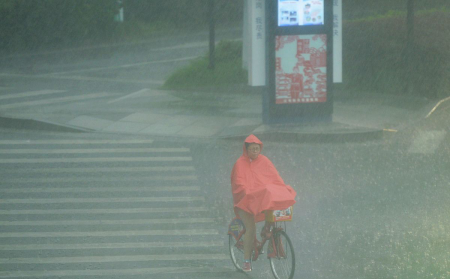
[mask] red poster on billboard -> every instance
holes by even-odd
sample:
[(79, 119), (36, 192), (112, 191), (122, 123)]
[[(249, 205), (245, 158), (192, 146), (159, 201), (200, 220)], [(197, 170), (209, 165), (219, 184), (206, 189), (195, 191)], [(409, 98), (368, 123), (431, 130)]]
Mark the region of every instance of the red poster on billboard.
[(310, 103), (327, 102), (327, 87), (326, 66), (327, 62), (326, 49), (326, 35), (323, 34), (319, 35), (300, 35), (276, 36), (276, 104)]

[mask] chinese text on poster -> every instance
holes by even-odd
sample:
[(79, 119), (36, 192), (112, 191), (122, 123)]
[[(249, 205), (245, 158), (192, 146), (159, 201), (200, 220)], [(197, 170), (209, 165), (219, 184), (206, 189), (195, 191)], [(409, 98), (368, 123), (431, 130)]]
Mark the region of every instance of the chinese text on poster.
[(327, 78), (326, 69), (327, 61), (326, 45), (327, 37), (323, 34), (318, 35), (299, 35), (277, 36), (275, 49), (276, 55), (276, 104), (308, 103), (327, 102)]

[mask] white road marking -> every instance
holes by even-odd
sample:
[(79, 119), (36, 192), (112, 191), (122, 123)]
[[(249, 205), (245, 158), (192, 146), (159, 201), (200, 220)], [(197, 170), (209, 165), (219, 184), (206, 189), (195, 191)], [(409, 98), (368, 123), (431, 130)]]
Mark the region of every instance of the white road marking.
[(80, 154), (109, 153), (165, 153), (186, 152), (190, 152), (190, 148), (117, 148), (113, 149), (109, 148), (103, 148), (99, 149), (0, 149), (0, 154)]
[(439, 146), (444, 139), (446, 135), (446, 131), (421, 131), (415, 136), (411, 145), (408, 150), (408, 153), (429, 154), (433, 154)]
[(29, 185), (29, 187), (22, 187), (18, 188), (16, 187), (8, 189), (0, 189), (0, 193), (22, 193), (26, 194), (31, 193), (84, 193), (107, 192), (169, 192), (192, 191), (199, 191), (201, 187), (197, 186), (165, 186), (155, 187), (151, 186), (131, 187), (113, 187), (109, 186), (103, 187), (93, 187), (89, 185), (85, 187), (69, 187), (57, 188), (49, 187), (45, 188), (35, 187), (35, 185)]
[[(69, 232), (4, 232), (0, 233), (0, 238), (42, 238), (77, 237), (116, 237), (125, 236), (129, 237), (134, 236), (182, 236), (205, 235), (218, 235), (218, 231), (214, 229), (173, 229), (171, 230), (139, 230), (117, 231), (101, 231)], [(0, 263), (4, 263), (9, 260), (0, 258)]]
[(0, 145), (42, 145), (46, 144), (51, 145), (57, 144), (62, 145), (66, 144), (69, 145), (95, 144), (152, 144), (155, 140), (86, 140), (82, 139), (76, 140), (63, 139), (55, 140), (50, 139), (46, 140), (0, 140)]
[[(210, 273), (231, 272), (235, 272), (235, 268), (200, 267), (199, 266), (193, 267), (172, 267), (141, 268), (131, 269), (111, 269), (89, 270), (84, 269), (82, 270), (64, 270), (40, 271), (36, 270), (30, 271), (0, 271), (0, 278), (45, 278), (56, 277), (60, 278), (77, 276), (81, 277), (90, 276), (123, 276), (152, 275), (160, 276), (162, 274), (176, 274), (199, 273)], [(229, 260), (229, 256), (219, 260)], [(192, 259), (197, 260), (194, 256)], [(211, 260), (215, 259), (211, 256)]]
[(118, 208), (110, 209), (72, 209), (38, 210), (0, 210), (0, 215), (50, 215), (73, 214), (127, 214), (150, 213), (169, 213), (192, 212), (209, 212), (210, 210), (204, 207), (171, 207), (167, 208), (130, 208), (116, 209)]
[(175, 162), (192, 161), (192, 157), (107, 157), (103, 158), (29, 158), (5, 159), (0, 159), (0, 164), (19, 164), (26, 163), (24, 164), (37, 163), (87, 163), (110, 162)]
[(97, 203), (95, 204), (104, 203), (135, 203), (144, 202), (148, 203), (153, 202), (173, 202), (171, 203), (180, 202), (203, 202), (205, 197), (142, 197), (120, 198), (87, 198), (83, 197), (81, 198), (60, 198), (38, 199), (29, 198), (19, 199), (0, 199), (0, 204), (57, 204), (61, 203), (65, 204), (72, 203)]
[(0, 173), (4, 172), (9, 174), (14, 173), (14, 174), (21, 173), (26, 173), (28, 174), (33, 173), (37, 173), (41, 174), (46, 173), (52, 174), (69, 173), (94, 173), (127, 172), (186, 172), (195, 171), (195, 168), (191, 166), (179, 166), (175, 167), (169, 166), (166, 167), (162, 166), (156, 166), (154, 167), (110, 167), (112, 168), (104, 167), (91, 168), (71, 167), (59, 168), (55, 167), (51, 168), (30, 168), (8, 169), (0, 169)]
[(82, 177), (62, 178), (56, 177), (58, 178), (5, 178), (0, 181), (0, 185), (4, 185), (10, 183), (33, 183), (31, 184), (40, 183), (58, 183), (63, 184), (79, 182), (81, 183), (85, 182), (89, 183), (100, 182), (145, 182), (158, 180), (159, 181), (187, 181), (185, 180), (193, 181), (198, 179), (195, 175), (177, 176), (165, 176), (157, 176), (135, 177)]
[(142, 93), (146, 93), (150, 90), (148, 88), (144, 88), (144, 89), (138, 91), (121, 97), (107, 102), (109, 103), (107, 104), (113, 103), (126, 99), (130, 98), (134, 98), (138, 96), (144, 94)]
[(102, 93), (98, 93), (81, 95), (64, 97), (54, 98), (42, 100), (39, 100), (24, 102), (10, 104), (0, 105), (0, 109), (8, 109), (24, 107), (31, 106), (46, 105), (64, 102), (80, 101), (85, 100), (104, 97), (111, 96), (111, 93), (103, 92)]
[[(97, 225), (138, 225), (161, 224), (180, 224), (211, 223), (215, 222), (213, 218), (182, 218), (180, 219), (137, 219), (115, 220), (63, 220), (41, 221), (0, 221), (0, 226), (64, 226)], [(5, 247), (0, 245), (0, 251)]]
[(0, 73), (0, 76), (13, 77), (31, 78), (36, 79), (53, 79), (66, 80), (89, 81), (109, 82), (114, 83), (121, 83), (144, 84), (149, 85), (153, 84), (160, 85), (164, 84), (164, 80), (151, 80), (147, 79), (143, 80), (127, 80), (115, 78), (98, 78), (86, 76), (68, 76), (46, 75), (30, 75), (16, 74), (12, 74)]
[(0, 169), (0, 174), (2, 170), (8, 173), (23, 173), (21, 172), (30, 173), (92, 173), (117, 172), (168, 172), (189, 171), (193, 171), (196, 169), (191, 166), (166, 166), (168, 167), (160, 166), (156, 166), (154, 167), (104, 167), (82, 168), (78, 167), (63, 168), (59, 167), (49, 168), (26, 168), (14, 169), (10, 170)]
[(173, 59), (169, 59), (156, 61), (152, 61), (136, 63), (120, 65), (107, 67), (102, 67), (92, 68), (77, 70), (62, 72), (58, 72), (42, 75), (43, 77), (47, 76), (64, 75), (64, 74), (81, 73), (107, 70), (116, 69), (129, 68), (147, 65), (156, 64), (170, 63), (172, 62), (187, 61), (195, 59), (196, 59), (200, 56), (191, 56), (193, 57), (188, 57)]
[(218, 247), (223, 246), (223, 241), (204, 241), (182, 242), (177, 242), (171, 241), (169, 242), (146, 242), (124, 243), (91, 243), (87, 244), (83, 243), (67, 244), (33, 244), (25, 245), (21, 244), (15, 245), (0, 245), (0, 251), (15, 251), (38, 250), (73, 250), (96, 249), (119, 249), (142, 248), (179, 248), (202, 247)]
[(427, 115), (426, 118), (427, 118), (432, 115), (441, 104), (445, 102), (450, 100), (450, 97), (447, 97), (447, 98), (440, 100)]
[(53, 94), (65, 92), (68, 92), (65, 90), (42, 90), (38, 91), (24, 92), (11, 94), (3, 95), (0, 96), (0, 100), (10, 99), (26, 97), (36, 96)]

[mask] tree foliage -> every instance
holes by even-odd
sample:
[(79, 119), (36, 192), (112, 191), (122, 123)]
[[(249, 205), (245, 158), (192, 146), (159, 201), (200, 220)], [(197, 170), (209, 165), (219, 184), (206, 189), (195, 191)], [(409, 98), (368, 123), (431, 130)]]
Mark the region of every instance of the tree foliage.
[(33, 50), (55, 46), (69, 46), (77, 43), (103, 39), (113, 35), (115, 24), (113, 20), (115, 14), (117, 13), (118, 7), (116, 0), (81, 0), (71, 1), (49, 0), (4, 0), (0, 2), (0, 17), (2, 21), (0, 28), (0, 49), (9, 51)]
[[(166, 0), (162, 1), (158, 0), (129, 0), (124, 1), (125, 13), (125, 17), (129, 20), (137, 20), (152, 23), (157, 22), (170, 21), (175, 28), (197, 27), (207, 24), (208, 2), (212, 0)], [(243, 0), (213, 0), (215, 3), (215, 19), (219, 23), (242, 22), (243, 12)]]
[[(207, 28), (207, 14), (208, 0), (76, 0), (1, 0), (0, 5), (0, 16), (2, 23), (0, 27), (0, 51), (29, 51), (52, 48), (56, 48), (108, 41), (115, 36), (120, 38), (122, 29), (117, 28), (118, 23), (114, 21), (114, 17), (118, 13), (120, 6), (124, 7), (125, 18), (127, 29), (133, 32), (133, 28), (142, 29), (143, 26), (150, 26), (180, 29), (193, 28)], [(218, 25), (226, 23), (238, 24), (242, 22), (243, 12), (243, 0), (215, 0), (215, 18)], [(152, 30), (145, 27), (143, 29)]]

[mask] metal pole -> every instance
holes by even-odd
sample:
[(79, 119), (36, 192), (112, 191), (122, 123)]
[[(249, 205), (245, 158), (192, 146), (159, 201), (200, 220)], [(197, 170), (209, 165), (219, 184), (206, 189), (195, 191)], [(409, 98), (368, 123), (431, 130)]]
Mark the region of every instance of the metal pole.
[(414, 53), (414, 0), (407, 0), (407, 38), (406, 55), (407, 79), (407, 83), (406, 87), (407, 93), (413, 93), (414, 90), (413, 85), (413, 69), (414, 65), (413, 61)]
[(211, 69), (215, 69), (215, 31), (214, 10), (214, 1), (216, 0), (209, 0), (208, 7), (209, 27), (209, 66), (207, 66)]

